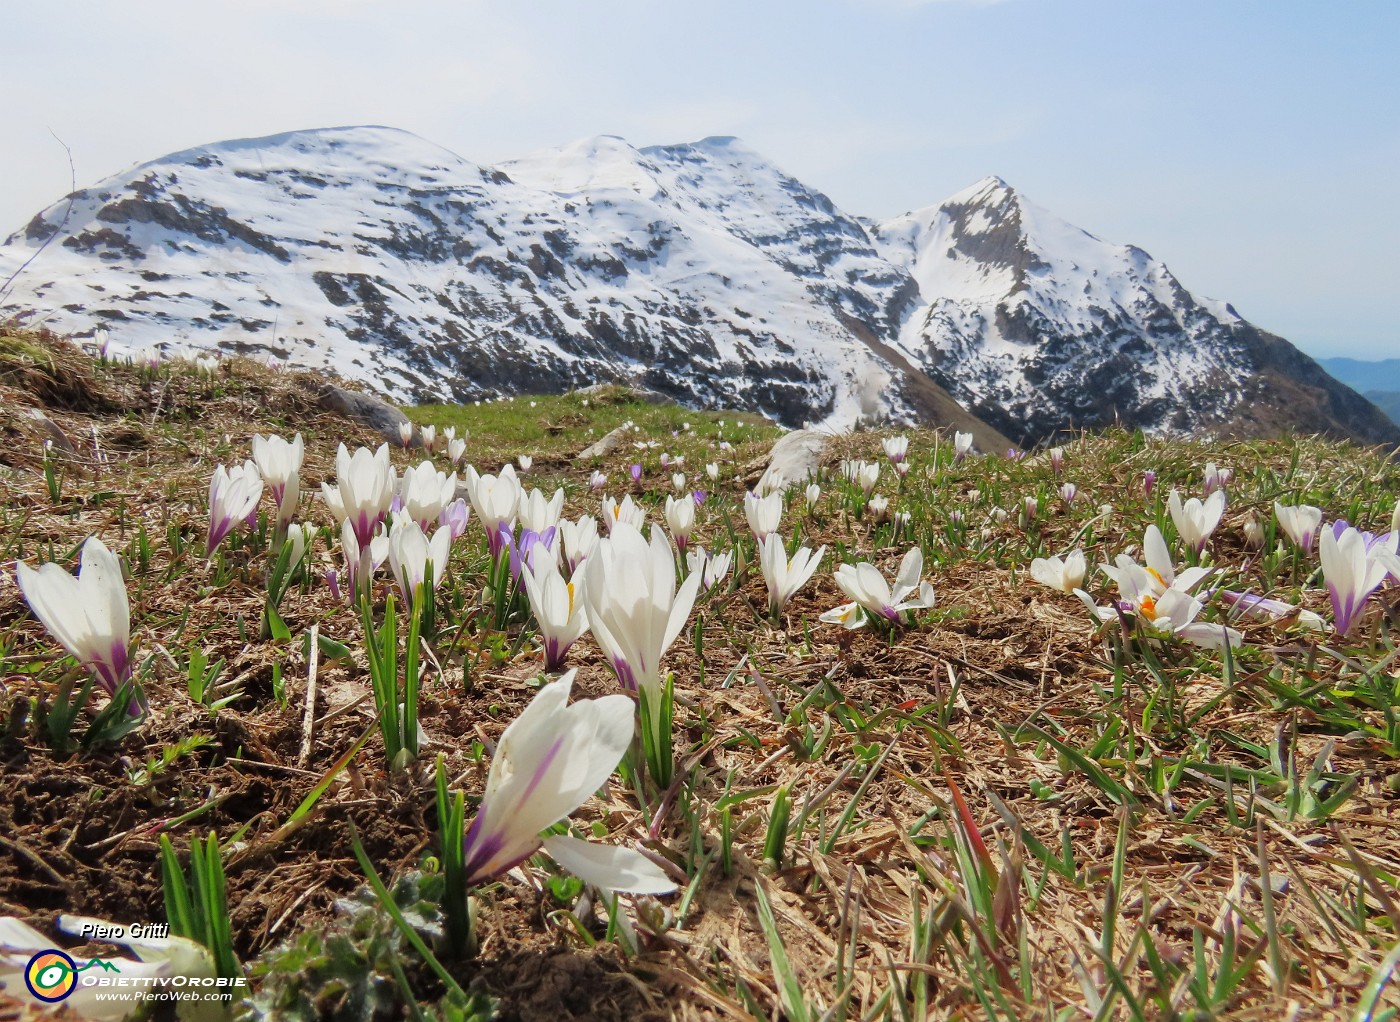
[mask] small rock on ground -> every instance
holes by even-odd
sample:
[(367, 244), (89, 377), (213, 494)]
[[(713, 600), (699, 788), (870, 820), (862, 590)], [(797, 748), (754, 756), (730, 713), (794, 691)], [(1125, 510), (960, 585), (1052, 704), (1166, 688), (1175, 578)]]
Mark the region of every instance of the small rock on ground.
[(757, 482), (755, 489), (761, 492), (780, 479), (790, 485), (800, 483), (817, 474), (818, 470), (826, 459), (830, 435), (812, 430), (795, 430), (778, 439), (772, 447), (767, 464)]
[(582, 461), (604, 457), (612, 453), (623, 441), (629, 428), (624, 424), (614, 429), (582, 451), (576, 456), (575, 460)]
[(349, 390), (329, 384), (319, 395), (319, 402), (322, 408), (354, 420), (374, 430), (394, 445), (401, 443), (400, 424), (410, 421), (402, 411), (382, 400), (367, 394)]

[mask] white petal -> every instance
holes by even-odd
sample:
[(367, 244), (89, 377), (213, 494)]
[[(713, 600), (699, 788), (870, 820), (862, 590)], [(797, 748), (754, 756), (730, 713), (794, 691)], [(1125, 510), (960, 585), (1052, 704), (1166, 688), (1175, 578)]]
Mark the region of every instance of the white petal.
[(676, 886), (655, 863), (634, 850), (582, 840), (566, 835), (557, 835), (543, 840), (544, 848), (562, 867), (589, 883), (609, 891), (656, 895), (674, 892)]

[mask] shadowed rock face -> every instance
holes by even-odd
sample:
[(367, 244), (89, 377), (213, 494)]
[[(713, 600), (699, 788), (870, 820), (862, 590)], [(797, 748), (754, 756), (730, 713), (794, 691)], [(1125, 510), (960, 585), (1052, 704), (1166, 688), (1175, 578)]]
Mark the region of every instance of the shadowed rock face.
[(1400, 431), (1362, 397), (1326, 376), (1313, 361), (1281, 339), (1256, 329), (1225, 303), (1193, 297), (1165, 267), (1139, 248), (1107, 244), (1028, 202), (1003, 181), (989, 177), (942, 204), (878, 225), (881, 250), (918, 280), (924, 303), (904, 319), (899, 341), (925, 371), (977, 417), (1021, 443), (1046, 439), (1063, 429), (1115, 425), (1149, 430), (1256, 435), (1295, 430), (1349, 437), (1365, 443), (1400, 443)]
[(753, 410), (791, 426), (850, 427), (859, 421), (920, 422), (973, 431), (984, 449), (1045, 439), (1064, 428), (1119, 424), (1151, 430), (1324, 431), (1375, 443), (1397, 438), (1394, 427), (1280, 339), (1261, 333), (1222, 303), (1196, 299), (1141, 249), (1106, 244), (1037, 208), (997, 178), (986, 179), (940, 205), (877, 224), (852, 217), (732, 138), (637, 150), (615, 137), (591, 139), (487, 169), (403, 132), (347, 127), (220, 143), (166, 156), (76, 193), (37, 216), (0, 247), (0, 279), (51, 241), (17, 283), (5, 309), (83, 336), (104, 321), (118, 347), (263, 353), (354, 377), (401, 400), (459, 400), (615, 383), (641, 386), (690, 405)]

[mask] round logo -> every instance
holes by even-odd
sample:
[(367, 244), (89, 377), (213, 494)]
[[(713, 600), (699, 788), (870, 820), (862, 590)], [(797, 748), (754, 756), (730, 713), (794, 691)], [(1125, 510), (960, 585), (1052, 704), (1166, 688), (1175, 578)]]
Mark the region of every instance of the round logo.
[(37, 953), (30, 959), (25, 972), (25, 981), (30, 993), (41, 1001), (52, 1003), (64, 1000), (72, 993), (77, 984), (77, 968), (73, 958), (61, 951), (51, 949)]

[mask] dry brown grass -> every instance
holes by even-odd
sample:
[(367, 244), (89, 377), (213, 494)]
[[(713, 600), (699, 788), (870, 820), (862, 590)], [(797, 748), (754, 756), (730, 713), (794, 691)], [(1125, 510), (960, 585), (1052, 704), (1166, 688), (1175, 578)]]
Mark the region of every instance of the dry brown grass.
[[(642, 910), (643, 955), (628, 959), (607, 943), (590, 950), (536, 868), (482, 891), (481, 953), (452, 972), (502, 999), (502, 1018), (745, 1017), (1094, 1018), (1125, 1018), (1208, 1017), (1188, 987), (1197, 954), (1214, 977), (1232, 940), (1242, 975), (1213, 1018), (1348, 1018), (1395, 940), (1400, 900), (1396, 750), (1377, 737), (1386, 713), (1353, 706), (1355, 727), (1339, 723), (1361, 648), (1330, 656), (1320, 638), (1257, 624), (1230, 678), (1220, 657), (1174, 646), (1157, 650), (1191, 724), (1170, 727), (1149, 673), (1109, 633), (1097, 635), (1076, 599), (1028, 583), (1030, 553), (1064, 551), (1076, 537), (1102, 558), (1142, 539), (1141, 470), (1155, 468), (1162, 488), (1194, 485), (1205, 459), (1231, 465), (1242, 478), (1214, 549), (1218, 564), (1253, 557), (1246, 582), (1259, 587), (1265, 568), (1240, 545), (1245, 516), (1270, 513), (1274, 491), (1355, 516), (1373, 527), (1390, 515), (1376, 495), (1400, 491), (1394, 466), (1380, 457), (1306, 438), (1279, 444), (1167, 444), (1123, 436), (1081, 437), (1069, 447), (1070, 474), (1086, 496), (1076, 508), (1018, 525), (1019, 498), (1057, 485), (1045, 463), (979, 460), (921, 475), (941, 437), (912, 433), (917, 469), (893, 508), (910, 511), (940, 603), (913, 628), (847, 633), (816, 618), (843, 599), (826, 564), (775, 627), (766, 617), (763, 580), (750, 570), (735, 591), (705, 602), (668, 658), (680, 704), (676, 744), (688, 783), (651, 830), (653, 850), (700, 880), (682, 920), (675, 897)], [(47, 928), (60, 910), (136, 922), (162, 918), (155, 839), (214, 830), (226, 843), (235, 939), (245, 961), (297, 933), (324, 927), (362, 879), (346, 844), (346, 821), (354, 821), (382, 875), (414, 869), (435, 845), (428, 779), (386, 776), (373, 739), (303, 825), (288, 833), (282, 825), (313, 783), (373, 720), (362, 659), (320, 663), (310, 756), (301, 757), (308, 664), (300, 646), (258, 641), (262, 553), (232, 548), (223, 582), (202, 558), (203, 498), (214, 464), (246, 457), (252, 432), (305, 433), (307, 491), (332, 474), (335, 445), (376, 442), (359, 428), (316, 411), (313, 379), (233, 359), (211, 374), (102, 365), (54, 338), (9, 333), (0, 343), (4, 560), (66, 559), (88, 534), (129, 550), (144, 527), (153, 556), (130, 580), (138, 657), (149, 657), (150, 725), (116, 749), (55, 757), (23, 720), (32, 698), (46, 699), (66, 671), (7, 571), (0, 578), (4, 738), (0, 750), (0, 908)], [(479, 796), (487, 767), (478, 757), (535, 692), (537, 652), (492, 657), (490, 629), (478, 622), (436, 649), (444, 669), (428, 685), (422, 722), (457, 787)], [(605, 403), (584, 407), (543, 398), (532, 439), (538, 486), (565, 485), (570, 516), (597, 512), (585, 467), (565, 458), (614, 422)], [(789, 510), (805, 541), (891, 569), (911, 541), (840, 508), (832, 481), (819, 519)], [(1351, 798), (1324, 819), (1284, 818), (1260, 806), (1283, 800), (1252, 747), (1275, 748), (1304, 771), (1325, 751), (1327, 784), (1355, 783)], [(752, 425), (704, 510), (697, 540), (714, 549), (730, 543), (721, 505), (743, 532), (733, 476), (762, 452), (771, 433)], [(357, 647), (357, 618), (315, 581), (283, 607), (294, 636), (311, 627)], [(187, 697), (182, 667), (196, 643), (238, 680), (243, 695), (215, 715)], [(648, 826), (633, 794), (616, 785), (577, 817), (627, 841)], [(519, 403), (492, 434), (490, 410), (428, 413), (469, 417), (483, 466), (522, 450)], [(766, 890), (806, 1005), (785, 1004), (755, 907), (756, 890)], [(454, 623), (470, 618), (483, 567), (475, 523), (442, 602)], [(678, 411), (698, 436), (660, 437), (695, 477), (713, 453), (716, 416)], [(44, 429), (24, 409), (39, 406), (71, 439), (76, 453), (56, 456), (63, 497), (52, 501), (42, 473)], [(762, 860), (774, 789), (791, 790), (794, 826), (780, 867)], [(612, 675), (587, 637), (572, 652), (581, 697), (615, 690)], [(210, 740), (148, 784), (133, 783), (130, 769), (193, 734)], [(993, 868), (973, 876), (957, 849), (968, 838), (955, 791), (988, 847)], [(658, 480), (657, 449), (608, 459), (615, 494), (635, 458)], [(878, 437), (864, 433), (839, 440), (837, 457), (877, 456)], [(1280, 679), (1315, 682), (1324, 694), (1282, 705)], [(978, 914), (976, 886), (997, 875), (994, 919)], [(1044, 865), (1032, 842), (1067, 857), (1066, 876)], [(723, 875), (719, 844), (729, 826), (733, 872)], [(1375, 617), (1370, 631), (1390, 650), (1390, 621)], [(275, 672), (286, 680), (287, 706), (273, 698)], [(1258, 878), (1264, 865), (1274, 879), (1268, 904)], [(419, 968), (420, 997), (441, 993)], [(1013, 509), (1003, 523), (987, 518), (993, 505)], [(1398, 686), (1393, 661), (1375, 668)], [(330, 523), (314, 500), (307, 519)]]

